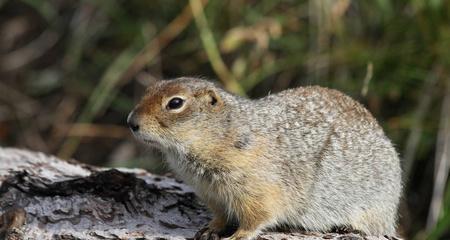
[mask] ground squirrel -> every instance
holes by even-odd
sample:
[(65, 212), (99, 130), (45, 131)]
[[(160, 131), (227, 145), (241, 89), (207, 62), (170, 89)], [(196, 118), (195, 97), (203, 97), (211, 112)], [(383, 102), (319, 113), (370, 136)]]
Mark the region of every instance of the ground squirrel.
[(360, 104), (338, 91), (315, 86), (291, 89), (256, 100), (252, 100), (230, 94), (212, 82), (194, 78), (180, 78), (168, 81), (158, 81), (150, 85), (141, 101), (128, 116), (128, 124), (137, 138), (160, 149), (164, 155), (170, 168), (183, 180), (194, 187), (197, 194), (207, 205), (215, 216), (207, 227), (195, 236), (200, 239), (217, 239), (230, 221), (238, 221), (238, 228), (230, 239), (252, 239), (264, 228), (279, 226), (325, 232), (337, 227), (347, 227), (369, 235), (395, 234), (397, 209), (401, 192), (401, 172), (398, 155), (374, 117)]

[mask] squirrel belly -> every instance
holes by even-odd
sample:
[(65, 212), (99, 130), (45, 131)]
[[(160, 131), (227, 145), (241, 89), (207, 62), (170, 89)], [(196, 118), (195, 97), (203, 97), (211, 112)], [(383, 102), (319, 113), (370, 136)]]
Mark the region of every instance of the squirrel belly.
[(198, 196), (208, 205), (215, 217), (207, 227), (198, 233), (197, 237), (210, 238), (220, 235), (231, 221), (237, 220), (240, 226), (230, 239), (252, 239), (263, 229), (280, 225), (308, 230), (325, 232), (337, 227), (347, 227), (369, 235), (395, 234), (397, 210), (402, 189), (399, 158), (392, 144), (371, 114), (360, 104), (338, 91), (319, 87), (306, 87), (287, 90), (256, 100), (251, 100), (233, 95), (212, 83), (204, 80), (192, 78), (180, 78), (169, 81), (159, 81), (151, 85), (142, 99), (130, 115), (128, 121), (136, 137), (161, 149), (171, 169), (183, 180), (193, 186)]

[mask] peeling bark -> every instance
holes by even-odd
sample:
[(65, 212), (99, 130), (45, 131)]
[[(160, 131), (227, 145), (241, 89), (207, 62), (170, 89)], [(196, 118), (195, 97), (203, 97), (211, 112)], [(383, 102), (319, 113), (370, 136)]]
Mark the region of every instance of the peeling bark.
[[(196, 198), (193, 192), (189, 187), (174, 179), (168, 177), (155, 175), (139, 169), (105, 169), (93, 167), (72, 161), (68, 162), (39, 153), (9, 148), (0, 148), (0, 239), (16, 240), (23, 239), (123, 239), (188, 239), (193, 237), (196, 231), (206, 224), (210, 218), (210, 214)], [(347, 234), (337, 233), (281, 233), (265, 232), (258, 239), (373, 239), (387, 239), (382, 237), (365, 237), (352, 233)]]

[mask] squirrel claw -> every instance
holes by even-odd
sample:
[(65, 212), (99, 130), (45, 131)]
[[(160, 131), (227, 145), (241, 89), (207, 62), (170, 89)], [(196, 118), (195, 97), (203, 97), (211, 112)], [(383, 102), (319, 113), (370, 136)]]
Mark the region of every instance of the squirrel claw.
[(219, 240), (220, 238), (218, 232), (209, 228), (210, 227), (206, 227), (198, 231), (194, 237), (194, 240)]

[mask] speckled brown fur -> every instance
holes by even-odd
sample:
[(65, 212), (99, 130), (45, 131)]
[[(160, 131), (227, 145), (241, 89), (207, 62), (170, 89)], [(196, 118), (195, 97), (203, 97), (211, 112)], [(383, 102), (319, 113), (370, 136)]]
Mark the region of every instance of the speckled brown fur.
[[(208, 227), (197, 234), (197, 239), (216, 239), (227, 223), (237, 219), (240, 225), (230, 239), (252, 239), (263, 229), (280, 225), (314, 231), (326, 232), (338, 227), (348, 227), (370, 235), (394, 234), (395, 230), (398, 204), (401, 193), (401, 171), (397, 153), (372, 115), (360, 104), (338, 91), (314, 86), (288, 90), (256, 100), (251, 100), (230, 94), (214, 84), (205, 80), (190, 78), (180, 78), (169, 81), (160, 81), (149, 86), (145, 95), (130, 116), (140, 127), (135, 133), (138, 138), (160, 149), (164, 154), (169, 167), (182, 179), (193, 186), (200, 198), (208, 204), (215, 217)], [(185, 103), (178, 109), (167, 109), (167, 103), (174, 97), (181, 97)]]

